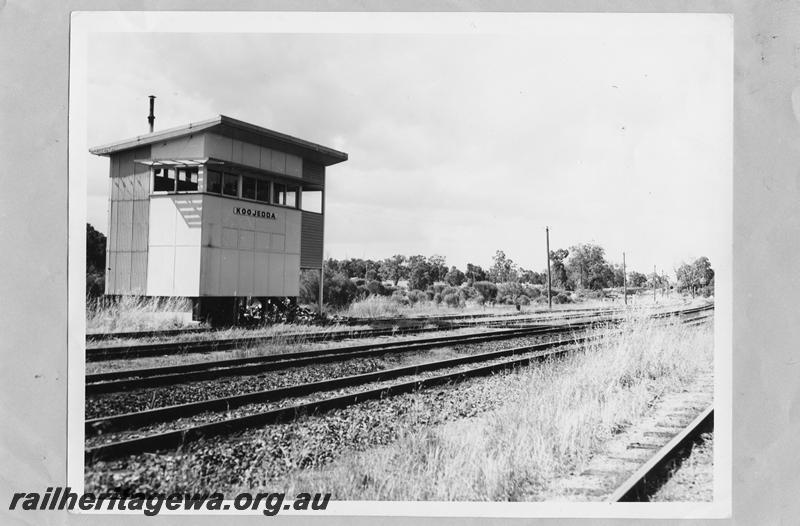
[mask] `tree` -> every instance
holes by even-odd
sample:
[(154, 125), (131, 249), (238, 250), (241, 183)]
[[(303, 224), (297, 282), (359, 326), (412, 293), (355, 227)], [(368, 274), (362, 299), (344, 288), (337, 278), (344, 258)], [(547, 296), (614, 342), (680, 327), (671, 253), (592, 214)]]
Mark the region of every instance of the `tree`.
[(379, 272), (382, 279), (392, 281), (395, 286), (397, 286), (399, 280), (408, 278), (408, 268), (406, 265), (407, 258), (405, 256), (397, 254), (380, 262)]
[(445, 276), (444, 281), (453, 286), (459, 286), (463, 284), (467, 279), (464, 273), (456, 267), (452, 266)]
[(432, 282), (444, 281), (446, 275), (448, 271), (445, 257), (438, 255), (434, 255), (429, 257), (427, 261)]
[(409, 274), (409, 289), (414, 290), (425, 290), (433, 281), (431, 277), (430, 268), (425, 256), (420, 255), (410, 256), (408, 260)]
[(495, 283), (508, 282), (515, 282), (519, 280), (518, 272), (516, 264), (511, 259), (507, 257), (503, 251), (498, 250), (493, 258), (493, 265), (489, 271), (489, 279)]
[(689, 290), (693, 295), (699, 292), (709, 293), (713, 292), (714, 273), (708, 258), (704, 256), (697, 259), (690, 264), (684, 262), (675, 271), (678, 283), (678, 291), (684, 291)]
[(567, 271), (564, 261), (569, 255), (569, 251), (563, 249), (559, 249), (555, 251), (550, 251), (551, 269), (551, 279), (554, 287), (564, 289), (570, 290), (573, 288), (569, 282)]
[(86, 263), (87, 269), (92, 268), (97, 271), (105, 271), (106, 244), (106, 236), (100, 232), (93, 228), (92, 224), (86, 223)]
[(545, 273), (541, 273), (530, 270), (525, 269), (521, 269), (520, 274), (519, 280), (521, 283), (540, 284), (546, 284), (547, 277)]
[(105, 279), (106, 237), (87, 223), (86, 226), (86, 295), (92, 297), (97, 297), (102, 295), (105, 290)]
[(632, 271), (628, 273), (628, 286), (637, 288), (645, 285), (648, 279), (646, 275), (636, 271)]
[(468, 283), (471, 287), (476, 281), (484, 281), (487, 279), (487, 275), (483, 268), (475, 264), (474, 266), (472, 263), (467, 263), (466, 278), (467, 276)]
[(613, 283), (614, 273), (604, 258), (604, 249), (598, 245), (592, 244), (580, 244), (570, 247), (570, 258), (567, 264), (567, 269), (570, 278), (580, 289), (590, 289), (595, 290), (610, 286)]

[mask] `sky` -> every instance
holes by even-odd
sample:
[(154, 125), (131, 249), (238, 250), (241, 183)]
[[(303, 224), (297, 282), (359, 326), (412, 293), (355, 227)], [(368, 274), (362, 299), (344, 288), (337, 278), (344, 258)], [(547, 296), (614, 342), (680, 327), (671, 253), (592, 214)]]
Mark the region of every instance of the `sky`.
[[(138, 31), (91, 33), (86, 61), (87, 144), (93, 146), (147, 133), (148, 94), (156, 95), (156, 131), (222, 114), (348, 152), (349, 161), (327, 168), (325, 256), (381, 259), (396, 254), (437, 254), (463, 269), (468, 261), (488, 268), (497, 249), (523, 267), (539, 271), (546, 266), (545, 226), (550, 226), (550, 249), (591, 242), (605, 247), (608, 261), (620, 264), (625, 250), (629, 269), (650, 272), (654, 266), (669, 273), (683, 261), (705, 255), (714, 261), (728, 257), (729, 202), (732, 173), (732, 34), (730, 19), (721, 15), (513, 15), (513, 30), (479, 30), (483, 18), (474, 14), (474, 30), (438, 31), (434, 23), (417, 32), (413, 23), (348, 33), (319, 31), (177, 32)], [(107, 233), (108, 159), (87, 154), (87, 222)]]

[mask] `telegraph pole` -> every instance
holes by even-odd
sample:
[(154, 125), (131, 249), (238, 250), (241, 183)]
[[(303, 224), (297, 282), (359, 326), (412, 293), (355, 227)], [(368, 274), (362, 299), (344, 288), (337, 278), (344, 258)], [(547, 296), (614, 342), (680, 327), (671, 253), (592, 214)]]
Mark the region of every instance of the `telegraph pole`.
[(654, 302), (658, 301), (657, 300), (656, 295), (656, 276), (657, 278), (656, 271), (656, 267), (654, 264), (653, 281), (653, 292)]
[(546, 227), (546, 237), (547, 259), (547, 268), (548, 290), (548, 308), (552, 310), (552, 295), (551, 274), (550, 261), (549, 238), (549, 227)]
[(624, 300), (624, 304), (627, 305), (627, 290), (626, 269), (626, 259), (625, 252), (623, 252), (623, 284)]

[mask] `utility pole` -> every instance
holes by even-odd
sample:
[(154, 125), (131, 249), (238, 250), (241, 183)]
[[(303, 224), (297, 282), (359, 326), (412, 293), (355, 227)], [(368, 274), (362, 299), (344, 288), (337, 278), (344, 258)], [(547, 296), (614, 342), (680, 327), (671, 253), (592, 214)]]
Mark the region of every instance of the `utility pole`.
[(654, 264), (653, 281), (653, 294), (654, 302), (658, 301), (657, 300), (656, 295), (656, 278), (657, 276), (656, 271), (656, 267)]
[(624, 305), (627, 305), (627, 289), (626, 268), (626, 255), (624, 251), (623, 253), (623, 287)]
[(547, 259), (547, 268), (548, 290), (548, 307), (551, 311), (552, 307), (552, 295), (551, 274), (550, 261), (549, 238), (549, 227), (546, 227), (546, 237)]

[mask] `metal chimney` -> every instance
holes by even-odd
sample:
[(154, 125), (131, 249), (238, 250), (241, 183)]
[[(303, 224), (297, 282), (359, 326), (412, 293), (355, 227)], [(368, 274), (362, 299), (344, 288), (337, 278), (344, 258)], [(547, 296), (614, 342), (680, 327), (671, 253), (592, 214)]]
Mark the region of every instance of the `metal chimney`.
[(151, 134), (154, 130), (154, 123), (155, 119), (154, 112), (154, 101), (157, 96), (151, 95), (149, 97), (149, 114), (148, 118), (149, 128)]

